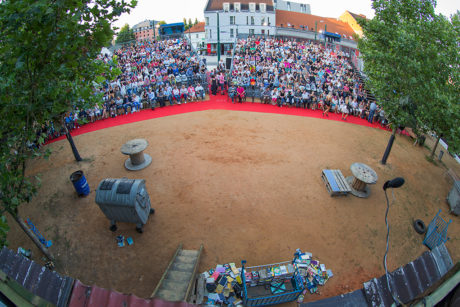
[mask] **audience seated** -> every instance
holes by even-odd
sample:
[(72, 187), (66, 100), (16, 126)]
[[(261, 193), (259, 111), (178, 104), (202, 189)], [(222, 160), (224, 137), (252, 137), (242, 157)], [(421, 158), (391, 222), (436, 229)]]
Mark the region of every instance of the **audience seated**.
[[(164, 108), (166, 100), (171, 104), (205, 99), (208, 80), (206, 66), (197, 55), (190, 51), (185, 39), (171, 39), (169, 40), (140, 42), (116, 50), (112, 56), (102, 54), (97, 58), (107, 63), (112, 63), (116, 60), (121, 73), (116, 79), (95, 89), (95, 93), (102, 94), (103, 100), (92, 108), (85, 110), (74, 110), (65, 117), (65, 123), (68, 129), (76, 129), (82, 124), (112, 117), (121, 116), (129, 113), (138, 112), (142, 109), (149, 107), (154, 110), (157, 105)], [(49, 139), (59, 136), (52, 125), (47, 126)], [(201, 84), (205, 84), (204, 88)]]
[[(346, 53), (328, 49), (314, 42), (251, 37), (246, 39), (239, 39), (235, 48), (232, 71), (226, 74), (224, 62), (219, 63), (218, 68), (208, 73), (204, 62), (187, 47), (187, 40), (179, 39), (141, 42), (115, 50), (113, 56), (100, 54), (99, 59), (108, 63), (116, 62), (121, 73), (116, 79), (95, 89), (95, 93), (102, 94), (102, 102), (87, 110), (74, 110), (65, 117), (65, 123), (68, 129), (77, 129), (81, 124), (132, 113), (147, 108), (165, 107), (167, 102), (171, 105), (203, 100), (210, 87), (214, 95), (227, 92), (232, 101), (244, 102), (248, 96), (252, 98), (257, 97), (265, 104), (269, 104), (316, 110), (321, 109), (325, 117), (330, 112), (341, 113), (344, 121), (349, 115), (358, 116), (371, 122), (375, 120), (384, 125), (388, 124), (384, 111), (374, 103), (370, 103), (357, 75), (354, 74)], [(49, 139), (60, 135), (51, 122), (43, 129), (48, 129)]]
[(235, 48), (233, 63), (233, 69), (230, 73), (229, 83), (241, 85), (245, 90), (250, 89), (253, 95), (254, 88), (259, 89), (261, 103), (270, 103), (281, 107), (285, 105), (292, 107), (313, 109), (320, 108), (326, 117), (329, 112), (342, 113), (345, 120), (348, 115), (359, 116), (369, 119), (370, 115), (377, 117), (381, 114), (369, 111), (371, 103), (367, 99), (366, 92), (350, 64), (347, 53), (326, 48), (322, 45), (307, 41), (300, 42), (293, 39), (283, 40), (271, 38), (250, 37), (246, 39), (239, 39)]

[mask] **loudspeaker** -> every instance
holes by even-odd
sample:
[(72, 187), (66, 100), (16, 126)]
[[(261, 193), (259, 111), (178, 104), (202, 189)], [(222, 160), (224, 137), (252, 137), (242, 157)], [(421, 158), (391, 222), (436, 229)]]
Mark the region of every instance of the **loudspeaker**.
[(226, 58), (226, 69), (230, 69), (231, 67), (232, 58)]

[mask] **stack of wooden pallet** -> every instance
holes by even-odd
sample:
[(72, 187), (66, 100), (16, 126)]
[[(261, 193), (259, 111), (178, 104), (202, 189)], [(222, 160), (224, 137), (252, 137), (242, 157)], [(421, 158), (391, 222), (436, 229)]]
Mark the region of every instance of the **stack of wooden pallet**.
[(322, 172), (322, 180), (324, 181), (327, 190), (331, 196), (346, 195), (351, 192), (351, 189), (340, 170), (334, 170), (324, 169)]

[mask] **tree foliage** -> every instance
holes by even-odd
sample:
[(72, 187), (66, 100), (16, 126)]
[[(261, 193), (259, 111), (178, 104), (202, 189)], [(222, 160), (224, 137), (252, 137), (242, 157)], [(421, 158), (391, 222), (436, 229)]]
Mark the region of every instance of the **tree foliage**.
[(100, 96), (95, 95), (94, 84), (103, 82), (107, 78), (111, 78), (118, 73), (117, 69), (113, 69), (102, 61), (96, 59), (102, 47), (113, 35), (111, 24), (120, 15), (136, 5), (136, 1), (127, 2), (123, 0), (71, 0), (25, 0), (19, 1), (5, 0), (0, 2), (0, 28), (2, 35), (0, 43), (0, 207), (2, 215), (7, 212), (17, 219), (19, 206), (25, 202), (30, 202), (39, 185), (39, 178), (27, 178), (26, 173), (27, 160), (47, 153), (36, 146), (44, 142), (44, 137), (41, 133), (43, 127), (53, 121), (57, 126), (64, 114), (76, 106), (83, 108), (94, 105)]
[(131, 30), (128, 24), (125, 24), (120, 30), (117, 36), (116, 42), (117, 44), (121, 44), (134, 41), (135, 39), (135, 37), (132, 28)]
[(409, 125), (416, 129), (432, 131), (448, 136), (453, 147), (458, 147), (460, 122), (459, 101), (459, 55), (458, 48), (460, 41), (459, 28), (455, 26), (454, 20), (450, 21), (442, 15), (437, 15), (434, 10), (436, 2), (428, 0), (374, 0), (372, 6), (375, 11), (375, 17), (370, 20), (360, 19), (359, 21), (363, 28), (364, 36), (359, 42), (359, 47), (365, 64), (364, 69), (369, 79), (368, 84), (374, 94), (382, 105), (391, 122), (397, 125)]

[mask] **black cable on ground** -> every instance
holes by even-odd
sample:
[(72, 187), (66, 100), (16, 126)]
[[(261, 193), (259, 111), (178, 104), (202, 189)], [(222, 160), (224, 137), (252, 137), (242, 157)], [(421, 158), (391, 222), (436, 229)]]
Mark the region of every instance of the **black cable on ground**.
[(386, 247), (386, 249), (383, 262), (385, 270), (387, 285), (389, 291), (393, 299), (395, 304), (397, 305), (402, 303), (393, 293), (390, 286), (388, 270), (387, 269), (387, 256), (389, 248), (389, 238), (390, 226), (388, 222), (388, 218), (389, 206), (390, 206), (389, 201), (386, 190), (384, 190), (385, 194), (387, 207), (386, 209), (385, 218), (385, 222), (387, 230)]

